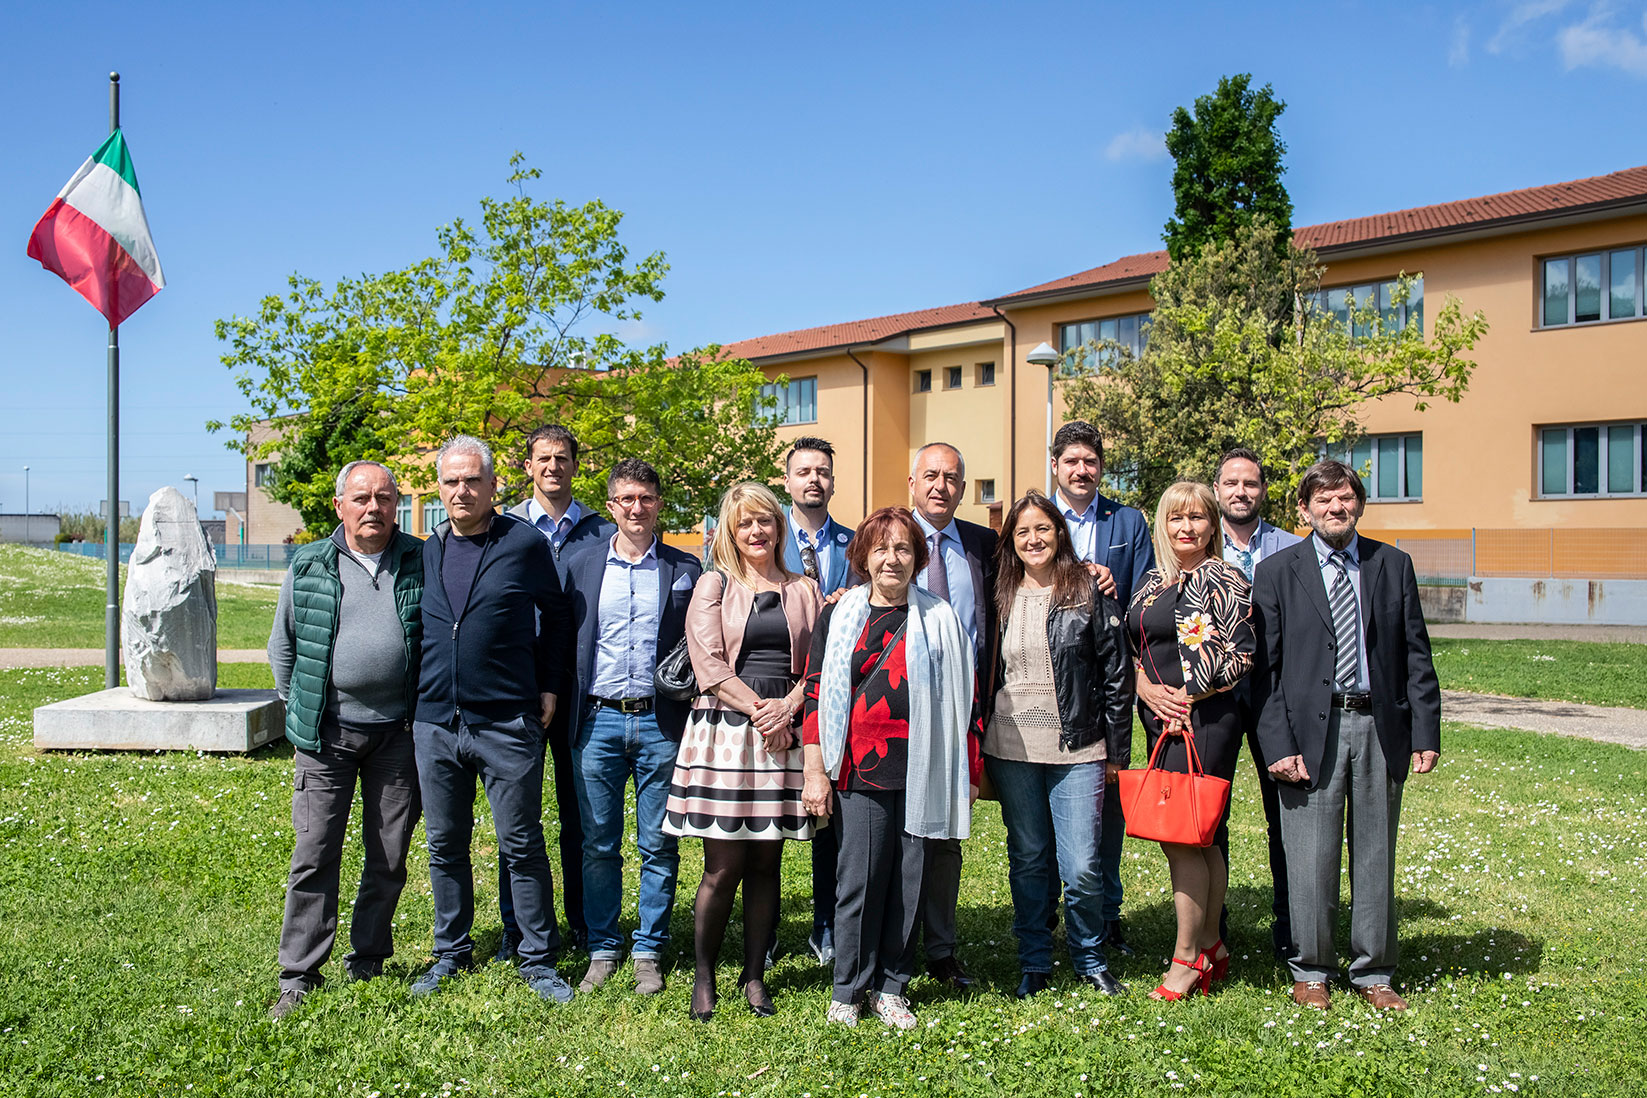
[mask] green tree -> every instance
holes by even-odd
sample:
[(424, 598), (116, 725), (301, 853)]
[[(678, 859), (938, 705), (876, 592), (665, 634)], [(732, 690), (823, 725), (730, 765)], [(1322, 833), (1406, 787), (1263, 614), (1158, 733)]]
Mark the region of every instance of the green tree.
[[(1235, 445), (1258, 452), (1271, 478), (1267, 517), (1289, 527), (1295, 520), (1296, 483), (1326, 445), (1337, 451), (1361, 434), (1359, 415), (1368, 401), (1409, 399), (1418, 410), (1436, 398), (1456, 403), (1464, 394), (1475, 363), (1466, 357), (1488, 328), (1482, 312), (1465, 315), (1455, 297), (1407, 326), (1387, 325), (1376, 305), (1357, 304), (1346, 322), (1316, 306), (1322, 269), (1312, 251), (1288, 244), (1276, 262), (1278, 229), (1261, 217), (1229, 242), (1206, 245), (1191, 261), (1173, 264), (1150, 284), (1156, 305), (1145, 349), (1137, 358), (1118, 345), (1077, 347), (1068, 354), (1063, 369), (1067, 414), (1102, 426), (1108, 468), (1121, 500), (1151, 513), (1163, 487), (1180, 478), (1210, 480), (1218, 456)], [(1415, 282), (1404, 274), (1395, 285), (1394, 300), (1405, 304)]]
[[(745, 360), (723, 359), (713, 347), (670, 358), (663, 347), (629, 348), (609, 329), (641, 318), (640, 304), (662, 300), (667, 262), (659, 251), (633, 260), (618, 235), (622, 214), (596, 199), (581, 205), (535, 200), (526, 187), (541, 176), (517, 153), (510, 161), (513, 196), (482, 199), (478, 228), (458, 219), (437, 231), (438, 254), (396, 271), (342, 278), (330, 290), (312, 278), (293, 274), (285, 294), (265, 297), (254, 315), (217, 321), (216, 334), (229, 348), (222, 358), (252, 410), (207, 427), (238, 434), (228, 445), (256, 459), (278, 453), (270, 493), (298, 509), (311, 528), (330, 528), (334, 476), (344, 462), (365, 458), (389, 464), (408, 492), (429, 492), (435, 487), (430, 453), (454, 433), (473, 434), (493, 444), (507, 497), (525, 491), (518, 450), (525, 434), (543, 422), (564, 422), (587, 450), (581, 487), (587, 503), (604, 498), (604, 467), (619, 456), (640, 456), (657, 466), (669, 490), (668, 523), (683, 527), (714, 507), (726, 482), (775, 477), (780, 448), (772, 421), (759, 408), (760, 371)], [(245, 434), (261, 421), (275, 424), (275, 437), (257, 445)]]
[(1175, 263), (1194, 256), (1208, 243), (1231, 240), (1260, 216), (1278, 229), (1276, 257), (1281, 258), (1290, 235), (1292, 204), (1281, 178), (1285, 170), (1282, 160), (1286, 147), (1274, 127), (1286, 104), (1275, 98), (1270, 85), (1252, 91), (1250, 74), (1221, 77), (1216, 92), (1196, 98), (1192, 112), (1177, 107), (1165, 144), (1176, 163), (1172, 179), (1175, 207), (1174, 217), (1166, 223), (1164, 237), (1169, 255)]

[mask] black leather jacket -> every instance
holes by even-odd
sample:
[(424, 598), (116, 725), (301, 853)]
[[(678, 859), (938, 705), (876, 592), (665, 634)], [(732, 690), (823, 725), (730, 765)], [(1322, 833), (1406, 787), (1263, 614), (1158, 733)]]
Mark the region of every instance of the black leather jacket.
[[(1048, 610), (1047, 628), (1056, 696), (1061, 724), (1060, 747), (1065, 750), (1081, 749), (1103, 738), (1107, 740), (1107, 762), (1124, 767), (1130, 765), (1134, 692), (1134, 673), (1126, 642), (1124, 619), (1119, 603), (1099, 590), (1094, 580), (1088, 601), (1055, 605)], [(993, 711), (995, 693), (1004, 677), (1004, 660), (1001, 649), (1002, 622), (992, 639), (991, 681), (985, 704)]]

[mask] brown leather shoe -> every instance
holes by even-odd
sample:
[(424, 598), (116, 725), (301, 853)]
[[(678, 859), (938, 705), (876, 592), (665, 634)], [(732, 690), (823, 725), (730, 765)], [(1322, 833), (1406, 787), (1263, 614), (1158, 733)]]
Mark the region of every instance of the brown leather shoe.
[(1386, 1010), (1403, 1011), (1408, 1009), (1409, 1004), (1387, 984), (1378, 984), (1363, 987), (1359, 985), (1352, 990), (1375, 1010)]
[(1295, 981), (1293, 985), (1292, 998), (1297, 1005), (1325, 1011), (1330, 1009), (1330, 997), (1328, 987), (1325, 983), (1318, 981)]

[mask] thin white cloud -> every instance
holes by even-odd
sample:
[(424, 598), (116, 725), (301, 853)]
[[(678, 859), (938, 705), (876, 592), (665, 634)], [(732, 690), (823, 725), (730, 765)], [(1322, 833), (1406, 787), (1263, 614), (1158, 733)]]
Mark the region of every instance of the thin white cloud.
[(1165, 158), (1167, 154), (1163, 134), (1140, 127), (1113, 136), (1104, 151), (1105, 158), (1112, 162), (1151, 162)]
[(1452, 36), (1448, 54), (1448, 65), (1453, 68), (1461, 68), (1468, 64), (1470, 56), (1470, 25), (1463, 13), (1455, 16)]
[(1638, 76), (1647, 77), (1647, 27), (1647, 12), (1642, 17), (1643, 36), (1628, 28), (1614, 25), (1612, 10), (1605, 5), (1596, 5), (1583, 22), (1564, 27), (1557, 35), (1557, 42), (1564, 65), (1569, 70), (1584, 67), (1610, 67)]
[(1572, 0), (1524, 0), (1513, 5), (1495, 32), (1484, 47), (1488, 53), (1499, 54), (1508, 47), (1515, 45), (1518, 32), (1529, 24), (1559, 12), (1569, 6)]

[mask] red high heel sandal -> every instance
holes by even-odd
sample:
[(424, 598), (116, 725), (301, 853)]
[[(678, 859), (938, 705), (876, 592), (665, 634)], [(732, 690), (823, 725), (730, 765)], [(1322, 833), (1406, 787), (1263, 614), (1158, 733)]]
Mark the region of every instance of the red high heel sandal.
[(1198, 979), (1188, 992), (1181, 993), (1168, 988), (1164, 982), (1148, 994), (1150, 998), (1165, 1001), (1176, 1001), (1194, 994), (1197, 989), (1204, 996), (1209, 995), (1212, 970), (1204, 953), (1198, 953), (1194, 961), (1188, 961), (1175, 957), (1171, 958), (1171, 963), (1193, 969), (1199, 973)]
[[(1210, 977), (1211, 981), (1222, 981), (1227, 978), (1230, 965), (1230, 954), (1225, 944), (1220, 938), (1211, 948), (1202, 952), (1202, 956), (1206, 957), (1211, 966)], [(1220, 949), (1224, 950), (1224, 954), (1221, 958), (1217, 954)]]

